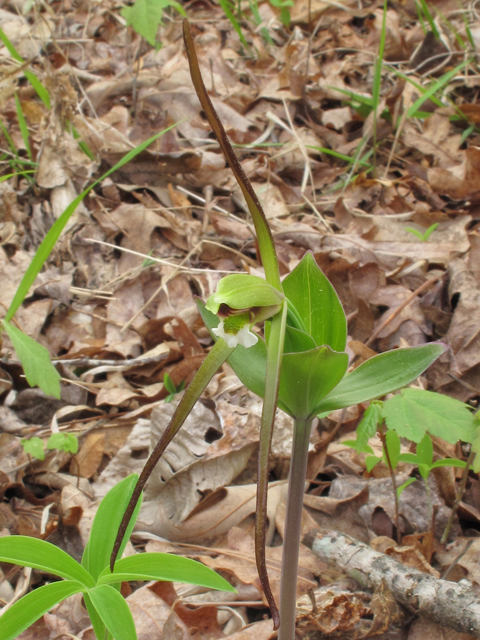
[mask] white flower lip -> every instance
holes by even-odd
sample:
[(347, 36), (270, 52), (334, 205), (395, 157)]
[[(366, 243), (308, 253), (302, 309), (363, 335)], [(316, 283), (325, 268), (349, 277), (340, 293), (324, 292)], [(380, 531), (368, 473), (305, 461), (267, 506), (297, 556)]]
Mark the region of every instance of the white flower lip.
[(253, 346), (258, 342), (258, 337), (250, 331), (248, 323), (246, 324), (239, 330), (237, 334), (227, 333), (224, 330), (224, 321), (222, 319), (217, 328), (212, 329), (212, 332), (218, 337), (224, 339), (229, 348), (234, 348), (240, 345), (246, 348)]

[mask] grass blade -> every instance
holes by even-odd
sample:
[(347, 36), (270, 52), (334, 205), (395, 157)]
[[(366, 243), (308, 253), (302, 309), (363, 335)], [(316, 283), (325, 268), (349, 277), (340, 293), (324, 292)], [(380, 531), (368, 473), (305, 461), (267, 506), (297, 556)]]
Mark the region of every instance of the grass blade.
[(65, 226), (77, 207), (93, 188), (107, 177), (119, 169), (135, 157), (149, 146), (153, 142), (176, 125), (174, 124), (153, 136), (130, 151), (114, 166), (77, 196), (56, 221), (51, 228), (38, 249), (23, 278), (17, 290), (5, 317), (6, 322), (12, 318), (27, 295), (31, 286), (54, 247)]

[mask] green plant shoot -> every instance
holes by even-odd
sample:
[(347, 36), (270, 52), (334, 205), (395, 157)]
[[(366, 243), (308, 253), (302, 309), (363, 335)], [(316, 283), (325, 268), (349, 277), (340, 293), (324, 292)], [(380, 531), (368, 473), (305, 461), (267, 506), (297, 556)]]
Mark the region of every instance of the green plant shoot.
[(426, 242), (435, 229), (439, 226), (439, 223), (434, 223), (423, 233), (418, 230), (414, 228), (408, 227), (404, 229), (417, 237), (421, 242)]
[[(93, 523), (91, 533), (80, 564), (61, 549), (43, 540), (25, 536), (5, 536), (0, 539), (0, 561), (34, 568), (62, 578), (61, 582), (52, 582), (32, 591), (13, 604), (1, 617), (0, 640), (13, 640), (51, 608), (71, 595), (82, 593), (94, 630), (97, 640), (104, 640), (107, 633), (116, 640), (136, 640), (136, 630), (130, 610), (120, 592), (120, 582), (154, 580), (179, 581), (234, 593), (234, 588), (225, 580), (211, 569), (196, 561), (166, 553), (142, 553), (118, 560), (112, 573), (108, 566), (110, 553), (123, 510), (128, 503), (138, 476), (130, 475), (109, 491), (100, 504)], [(139, 502), (122, 547), (122, 552), (131, 532), (140, 507)]]

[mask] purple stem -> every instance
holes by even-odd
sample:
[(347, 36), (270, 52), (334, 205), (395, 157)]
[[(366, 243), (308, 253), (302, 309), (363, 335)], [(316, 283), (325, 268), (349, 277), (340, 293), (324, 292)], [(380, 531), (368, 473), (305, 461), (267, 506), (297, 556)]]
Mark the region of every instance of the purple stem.
[(295, 636), (296, 606), (296, 592), (302, 515), (310, 435), (313, 418), (307, 419), (295, 419), (294, 436), (289, 481), (282, 560), (280, 602), (280, 624), (278, 640), (294, 640)]

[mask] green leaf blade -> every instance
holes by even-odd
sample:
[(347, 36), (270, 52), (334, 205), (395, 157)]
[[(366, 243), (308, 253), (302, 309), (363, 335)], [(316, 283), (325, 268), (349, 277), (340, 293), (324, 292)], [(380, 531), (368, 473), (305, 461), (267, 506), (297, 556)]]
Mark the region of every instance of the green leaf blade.
[(348, 366), (348, 354), (334, 351), (327, 346), (321, 346), (306, 352), (284, 354), (283, 358), (279, 394), (281, 401), (288, 409), (289, 413), (297, 419), (304, 419), (316, 414), (317, 408), (323, 399), (342, 379)]
[(391, 351), (370, 358), (351, 373), (347, 374), (338, 385), (322, 402), (318, 409), (318, 413), (330, 412), (337, 409), (343, 408), (381, 397), (398, 389), (410, 383), (425, 371), (447, 348), (446, 344), (438, 343), (430, 343), (430, 344)]
[[(96, 581), (103, 570), (109, 566), (110, 558), (120, 524), (138, 479), (138, 474), (132, 474), (113, 487), (102, 500), (96, 513), (92, 527), (89, 541), (82, 558), (82, 564)], [(141, 505), (141, 499), (139, 499), (128, 527), (118, 554), (120, 558), (129, 539)]]
[(475, 436), (475, 418), (467, 405), (447, 396), (420, 389), (410, 389), (403, 390), (385, 403), (383, 412), (389, 429), (394, 429), (402, 437), (406, 437), (419, 444), (426, 433), (443, 439), (454, 445), (459, 440), (466, 442), (472, 442)]
[(102, 621), (115, 640), (136, 640), (137, 638), (135, 626), (131, 612), (123, 596), (115, 589), (112, 586), (103, 584), (89, 590), (88, 594), (94, 607)]
[(345, 313), (334, 288), (318, 266), (311, 252), (307, 252), (301, 261), (289, 275), (284, 280), (282, 284), (285, 295), (292, 303), (303, 321), (306, 331), (314, 340), (317, 346), (329, 345), (333, 351), (344, 351), (346, 346), (347, 328)]
[(12, 343), (18, 357), (22, 364), (27, 382), (32, 386), (38, 386), (45, 394), (60, 398), (60, 375), (51, 362), (48, 350), (19, 329), (8, 322), (2, 321), (2, 324), (6, 331)]
[(164, 553), (142, 553), (134, 556), (130, 556), (117, 561), (112, 575), (107, 567), (100, 575), (97, 584), (108, 584), (125, 581), (136, 580), (152, 580), (175, 581), (187, 583), (224, 591), (235, 592), (234, 588), (223, 578), (211, 569), (200, 563), (185, 557)]
[(26, 629), (58, 603), (72, 595), (80, 592), (84, 589), (83, 585), (75, 581), (67, 580), (48, 584), (38, 588), (24, 596), (3, 614), (0, 618), (0, 640), (14, 640)]
[(94, 586), (94, 581), (91, 575), (77, 562), (63, 550), (48, 542), (27, 536), (16, 535), (0, 537), (0, 561), (30, 567), (70, 580), (74, 580), (88, 587)]
[(152, 142), (177, 125), (172, 125), (156, 134), (127, 153), (116, 165), (111, 168), (102, 176), (88, 187), (74, 199), (52, 226), (36, 252), (16, 292), (5, 317), (5, 321), (9, 322), (18, 309), (27, 295), (31, 286), (50, 254), (68, 221), (78, 206), (93, 188), (103, 180), (126, 164), (149, 146)]

